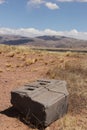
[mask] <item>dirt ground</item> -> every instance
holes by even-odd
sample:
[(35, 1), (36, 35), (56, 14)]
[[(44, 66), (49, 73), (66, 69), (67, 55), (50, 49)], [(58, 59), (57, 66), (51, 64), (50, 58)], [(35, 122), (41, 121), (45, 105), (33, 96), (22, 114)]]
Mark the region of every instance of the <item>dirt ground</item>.
[[(87, 65), (87, 55), (85, 54), (79, 56), (75, 55), (75, 56), (70, 54), (70, 52), (66, 53), (67, 54), (57, 53), (52, 53), (35, 51), (22, 51), (15, 49), (8, 49), (5, 51), (2, 50), (4, 49), (1, 49), (0, 54), (0, 130), (30, 130), (34, 129), (32, 128), (28, 125), (25, 124), (24, 121), (20, 120), (20, 116), (18, 112), (13, 109), (11, 104), (10, 102), (11, 96), (11, 92), (12, 90), (21, 86), (27, 83), (33, 82), (34, 81), (38, 79), (45, 78), (50, 78), (65, 79), (61, 77), (61, 75), (57, 76), (57, 74), (52, 72), (55, 72), (55, 68), (57, 67), (61, 70), (62, 70), (62, 76), (64, 71), (64, 73), (66, 72), (62, 69), (65, 68), (67, 70), (68, 67), (70, 67), (68, 63), (72, 62), (73, 60), (74, 64), (73, 62), (74, 70), (77, 65), (75, 67), (75, 65), (79, 60), (81, 64), (83, 61), (85, 66)], [(80, 67), (79, 69), (81, 69), (76, 72), (80, 71), (83, 76), (84, 82), (86, 83), (82, 84), (83, 82), (82, 80), (80, 84), (79, 93), (76, 87), (75, 85), (72, 91), (70, 87), (69, 90), (70, 92), (74, 91), (73, 95), (70, 100), (71, 101), (73, 105), (69, 107), (68, 114), (61, 119), (56, 121), (49, 126), (46, 130), (87, 130), (87, 82), (87, 78), (86, 71), (87, 73), (86, 67), (83, 67), (86, 69), (82, 70)], [(78, 105), (80, 102), (84, 102), (82, 103), (81, 104), (80, 109), (78, 109)], [(73, 101), (77, 101), (77, 104), (73, 103)], [(74, 82), (74, 80), (72, 77), (72, 82)], [(80, 93), (81, 91), (85, 94), (81, 95), (83, 93)], [(78, 92), (77, 94), (74, 92)], [(73, 68), (69, 68), (72, 69), (73, 71)], [(81, 76), (77, 74), (79, 76), (77, 77)], [(70, 84), (72, 84), (71, 81)], [(83, 86), (83, 90), (82, 88)]]

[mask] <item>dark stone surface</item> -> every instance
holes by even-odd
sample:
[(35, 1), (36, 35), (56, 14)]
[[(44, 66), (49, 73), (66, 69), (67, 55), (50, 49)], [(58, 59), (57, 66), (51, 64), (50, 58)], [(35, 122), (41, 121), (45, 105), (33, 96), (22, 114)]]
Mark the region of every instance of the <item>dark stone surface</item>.
[(27, 84), (20, 88), (12, 91), (11, 94), (11, 102), (16, 109), (26, 117), (26, 120), (28, 120), (36, 125), (48, 126), (50, 124), (61, 117), (67, 112), (68, 100), (68, 94), (69, 96), (66, 86), (67, 85), (65, 81), (59, 80), (47, 80), (41, 79), (43, 80), (37, 80), (37, 81), (30, 84)]

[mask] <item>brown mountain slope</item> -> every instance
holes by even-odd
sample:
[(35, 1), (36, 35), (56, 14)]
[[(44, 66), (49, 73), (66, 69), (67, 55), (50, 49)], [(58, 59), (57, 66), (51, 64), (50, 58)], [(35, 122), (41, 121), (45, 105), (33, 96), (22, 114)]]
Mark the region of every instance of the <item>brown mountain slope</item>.
[(41, 36), (34, 38), (25, 37), (19, 36), (5, 35), (1, 35), (0, 38), (0, 44), (15, 45), (22, 45), (20, 44), (24, 45), (28, 45), (32, 47), (41, 47), (56, 48), (84, 48), (82, 49), (87, 48), (87, 41), (85, 40), (80, 40), (72, 38), (61, 36)]

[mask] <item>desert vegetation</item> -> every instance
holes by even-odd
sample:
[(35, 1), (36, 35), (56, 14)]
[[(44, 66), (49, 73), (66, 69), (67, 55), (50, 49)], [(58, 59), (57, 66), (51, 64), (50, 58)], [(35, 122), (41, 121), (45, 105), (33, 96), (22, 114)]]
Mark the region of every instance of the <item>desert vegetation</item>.
[[(87, 120), (87, 53), (83, 53), (69, 52), (71, 51), (65, 52), (58, 52), (52, 53), (54, 52), (41, 51), (37, 51), (33, 50), (26, 46), (12, 46), (0, 45), (0, 130), (32, 130), (36, 128), (30, 128), (30, 125), (26, 125), (22, 122), (20, 120), (20, 116), (13, 111), (10, 113), (8, 109), (11, 107), (10, 100), (10, 91), (25, 84), (34, 81), (39, 78), (57, 79), (66, 80), (67, 82), (67, 88), (69, 92), (69, 106), (67, 114), (65, 116), (51, 124), (50, 126), (45, 129), (48, 130), (87, 130), (87, 124), (86, 126)], [(6, 113), (5, 111), (7, 111), (7, 115)]]

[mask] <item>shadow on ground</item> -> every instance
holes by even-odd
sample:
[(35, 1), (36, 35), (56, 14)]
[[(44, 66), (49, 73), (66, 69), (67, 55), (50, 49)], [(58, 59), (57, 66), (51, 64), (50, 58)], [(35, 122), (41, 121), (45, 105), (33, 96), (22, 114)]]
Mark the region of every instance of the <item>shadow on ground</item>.
[(18, 111), (13, 107), (11, 107), (3, 111), (0, 111), (0, 114), (3, 114), (9, 117), (13, 117), (14, 118), (20, 116)]
[(39, 130), (44, 130), (44, 128), (37, 125), (32, 124), (31, 122), (26, 120), (24, 116), (20, 113), (12, 106), (13, 107), (9, 107), (8, 109), (1, 111), (0, 110), (0, 114), (6, 115), (6, 116), (19, 119), (20, 121), (24, 123), (24, 124), (29, 126), (29, 128), (37, 129), (36, 128)]

